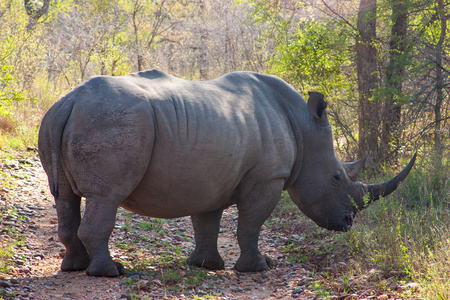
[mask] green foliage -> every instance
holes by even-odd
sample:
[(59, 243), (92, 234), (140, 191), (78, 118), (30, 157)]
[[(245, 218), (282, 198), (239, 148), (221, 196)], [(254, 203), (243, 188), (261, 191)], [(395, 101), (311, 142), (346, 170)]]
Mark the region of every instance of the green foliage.
[[(36, 121), (40, 119), (40, 115), (36, 115), (36, 109), (38, 98), (29, 91), (33, 85), (32, 82), (36, 75), (37, 71), (37, 65), (41, 61), (40, 55), (43, 48), (43, 43), (38, 39), (27, 31), (26, 26), (28, 22), (28, 18), (23, 7), (23, 2), (17, 1), (8, 1), (9, 3), (3, 2), (0, 5), (0, 148), (6, 147), (16, 149), (23, 149), (27, 147), (35, 147), (37, 140), (37, 125)], [(39, 34), (39, 29), (35, 32)]]
[[(3, 126), (0, 126), (0, 130), (11, 131), (14, 127), (14, 123), (12, 119), (12, 110), (24, 100), (28, 100), (23, 91), (16, 89), (15, 85), (18, 80), (14, 76), (14, 67), (6, 64), (0, 64), (0, 116), (3, 120)], [(7, 124), (7, 119), (9, 121)]]
[(291, 35), (277, 45), (277, 51), (273, 58), (273, 72), (278, 74), (292, 84), (301, 87), (302, 91), (313, 90), (317, 90), (322, 92), (327, 95), (336, 95), (337, 91), (347, 91), (351, 89), (355, 83), (348, 79), (352, 74), (349, 46), (353, 43), (352, 38), (352, 32), (348, 30), (348, 27), (344, 26), (334, 19), (326, 22), (322, 21), (306, 21), (300, 22), (296, 31)]
[[(292, 16), (282, 10), (279, 2), (275, 2), (260, 0), (238, 0), (237, 3), (242, 4), (247, 4), (252, 8), (248, 16), (253, 22), (258, 23), (269, 24), (265, 29), (265, 37), (273, 36), (277, 39), (281, 40), (287, 37), (289, 32), (289, 27), (291, 26)], [(293, 6), (301, 5), (303, 4), (298, 3), (294, 3)]]

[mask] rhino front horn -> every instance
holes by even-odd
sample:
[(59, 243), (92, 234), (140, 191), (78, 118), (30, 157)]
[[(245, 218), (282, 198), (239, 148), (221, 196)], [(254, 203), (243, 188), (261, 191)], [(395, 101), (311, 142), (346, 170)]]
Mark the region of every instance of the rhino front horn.
[(377, 200), (381, 197), (384, 197), (392, 193), (407, 176), (412, 168), (416, 159), (417, 151), (413, 156), (408, 164), (400, 173), (390, 180), (379, 184), (372, 184), (364, 185), (365, 190), (368, 194), (370, 199), (368, 203), (369, 204)]

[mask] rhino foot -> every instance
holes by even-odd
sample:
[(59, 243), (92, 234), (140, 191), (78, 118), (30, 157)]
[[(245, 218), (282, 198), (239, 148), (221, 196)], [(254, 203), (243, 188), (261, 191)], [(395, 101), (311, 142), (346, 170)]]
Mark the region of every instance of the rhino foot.
[(194, 250), (191, 254), (187, 260), (187, 264), (212, 270), (221, 270), (225, 269), (224, 261), (223, 260), (218, 252), (216, 251), (218, 253), (209, 253), (201, 252), (197, 250)]
[(93, 262), (90, 264), (86, 271), (87, 274), (91, 276), (117, 277), (117, 276), (126, 274), (125, 268), (124, 267), (121, 263), (110, 260), (108, 262), (104, 261), (95, 263)]
[(235, 269), (240, 272), (252, 272), (261, 271), (265, 270), (274, 266), (274, 264), (273, 260), (269, 257), (261, 254), (254, 255), (246, 254), (248, 255), (242, 254), (238, 260), (235, 265)]
[(90, 263), (90, 259), (87, 253), (86, 252), (80, 255), (70, 255), (66, 253), (61, 264), (61, 271), (82, 271), (87, 269)]

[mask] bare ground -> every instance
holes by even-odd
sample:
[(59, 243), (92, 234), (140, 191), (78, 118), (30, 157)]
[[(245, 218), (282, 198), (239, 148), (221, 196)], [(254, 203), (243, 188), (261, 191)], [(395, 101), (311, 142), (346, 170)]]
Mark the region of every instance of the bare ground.
[(65, 251), (57, 236), (56, 211), (53, 206), (53, 199), (48, 190), (46, 178), (36, 154), (29, 154), (22, 157), (4, 158), (1, 164), (0, 197), (1, 222), (0, 227), (0, 248), (12, 248), (11, 255), (0, 256), (4, 261), (0, 265), (0, 298), (9, 299), (200, 299), (204, 298), (221, 299), (320, 299), (324, 298), (345, 299), (394, 299), (385, 291), (368, 287), (351, 288), (351, 284), (341, 277), (344, 271), (348, 272), (347, 262), (350, 257), (341, 249), (336, 249), (333, 240), (333, 233), (323, 231), (306, 219), (297, 217), (297, 213), (279, 209), (263, 228), (260, 239), (260, 251), (276, 260), (276, 268), (256, 273), (239, 273), (232, 268), (239, 255), (236, 238), (237, 211), (233, 206), (224, 213), (219, 241), (219, 250), (226, 263), (226, 270), (212, 271), (186, 266), (185, 259), (194, 247), (192, 226), (189, 218), (162, 220), (139, 216), (122, 210), (118, 212), (116, 226), (110, 240), (110, 250), (113, 258), (125, 264), (129, 274), (116, 278), (105, 278), (89, 277), (83, 272), (60, 272), (59, 267)]

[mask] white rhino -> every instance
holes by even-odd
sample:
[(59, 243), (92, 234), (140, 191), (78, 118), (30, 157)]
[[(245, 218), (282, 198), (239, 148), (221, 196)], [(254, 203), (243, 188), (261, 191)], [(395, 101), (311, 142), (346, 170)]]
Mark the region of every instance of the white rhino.
[[(119, 206), (143, 215), (161, 218), (173, 218), (190, 215), (194, 226), (196, 246), (187, 263), (214, 269), (224, 269), (224, 262), (216, 249), (222, 211), (235, 203), (239, 212), (237, 238), (242, 253), (234, 268), (240, 271), (259, 271), (273, 266), (272, 260), (259, 252), (257, 243), (261, 227), (279, 201), (282, 190), (287, 190), (301, 211), (322, 227), (332, 230), (344, 231), (349, 229), (356, 212), (366, 206), (363, 199), (365, 194), (373, 201), (392, 192), (407, 175), (414, 163), (415, 156), (404, 170), (392, 180), (381, 184), (369, 185), (351, 180), (349, 176), (359, 164), (344, 164), (335, 156), (331, 127), (327, 118), (326, 103), (322, 94), (311, 92), (307, 102), (289, 85), (277, 77), (248, 72), (235, 72), (211, 81), (195, 82), (175, 78), (157, 70), (152, 70), (119, 77), (100, 76), (89, 79), (54, 104), (44, 117), (39, 134), (39, 152), (56, 203), (59, 238), (66, 248), (66, 254), (61, 266), (62, 271), (86, 270), (87, 274), (97, 276), (117, 276), (124, 273), (123, 265), (112, 260), (108, 248), (108, 241), (115, 224), (116, 213)], [(86, 209), (82, 218), (80, 214), (80, 197), (86, 197)]]

